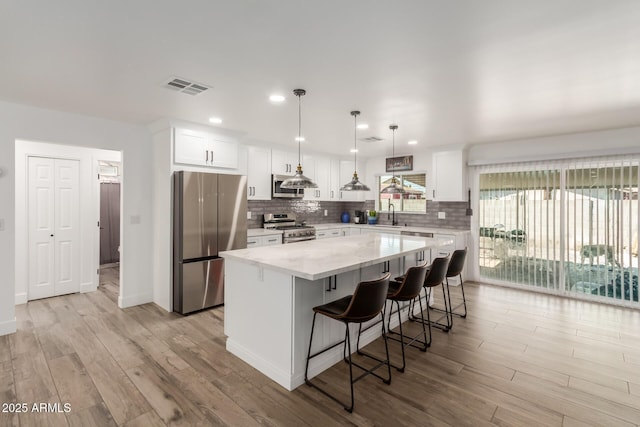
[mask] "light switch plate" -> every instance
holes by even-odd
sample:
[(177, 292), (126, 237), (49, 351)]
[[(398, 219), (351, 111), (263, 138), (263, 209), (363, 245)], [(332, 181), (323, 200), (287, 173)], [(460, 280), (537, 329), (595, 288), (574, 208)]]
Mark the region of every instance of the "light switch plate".
[(446, 213), (444, 212), (438, 212), (438, 219), (446, 219)]
[(252, 217), (251, 211), (247, 211), (247, 219), (251, 219)]
[(324, 211), (324, 216), (328, 216), (328, 211), (326, 208)]

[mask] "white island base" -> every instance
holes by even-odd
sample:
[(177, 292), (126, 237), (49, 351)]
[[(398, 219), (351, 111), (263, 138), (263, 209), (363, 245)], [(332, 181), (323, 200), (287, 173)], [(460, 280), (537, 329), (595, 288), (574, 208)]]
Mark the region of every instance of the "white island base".
[[(424, 258), (424, 252), (451, 242), (428, 238), (382, 234), (316, 240), (274, 247), (263, 247), (222, 252), (225, 262), (225, 333), (227, 337), (226, 349), (287, 389), (292, 390), (304, 383), (304, 373), (313, 317), (312, 308), (351, 294), (360, 281), (376, 279), (389, 270), (393, 277), (403, 273), (405, 269)], [(316, 321), (313, 352), (344, 339), (344, 324), (320, 315)], [(343, 356), (342, 345), (337, 347), (312, 360), (308, 376), (313, 377), (341, 360)], [(380, 326), (375, 326), (361, 335), (360, 342), (361, 348), (381, 335)], [(352, 348), (355, 352), (357, 325), (352, 325)], [(397, 326), (397, 316), (393, 315), (391, 326)]]

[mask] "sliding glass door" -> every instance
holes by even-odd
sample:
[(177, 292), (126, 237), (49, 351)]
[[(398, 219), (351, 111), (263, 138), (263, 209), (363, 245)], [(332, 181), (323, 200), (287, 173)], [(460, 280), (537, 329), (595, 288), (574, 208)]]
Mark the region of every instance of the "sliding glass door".
[(483, 279), (518, 284), (545, 289), (554, 292), (587, 295), (597, 298), (612, 298), (638, 304), (638, 290), (638, 160), (620, 159), (595, 159), (587, 162), (583, 160), (573, 162), (483, 167), (479, 172), (479, 256), (480, 274)]

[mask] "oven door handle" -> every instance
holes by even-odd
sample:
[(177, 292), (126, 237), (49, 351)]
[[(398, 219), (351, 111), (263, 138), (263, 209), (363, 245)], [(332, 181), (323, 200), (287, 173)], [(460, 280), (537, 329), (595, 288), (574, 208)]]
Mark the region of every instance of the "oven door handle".
[(314, 240), (317, 238), (314, 236), (301, 236), (303, 237), (286, 238), (284, 239), (284, 243), (289, 243), (303, 241), (310, 240)]

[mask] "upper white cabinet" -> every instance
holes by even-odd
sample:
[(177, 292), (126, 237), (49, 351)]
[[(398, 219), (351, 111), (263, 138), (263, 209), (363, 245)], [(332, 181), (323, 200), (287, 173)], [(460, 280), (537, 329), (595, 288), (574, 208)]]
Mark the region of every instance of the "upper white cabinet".
[(434, 152), (432, 169), (433, 191), (432, 196), (434, 201), (466, 201), (466, 168), (464, 152), (463, 150), (450, 151)]
[(174, 162), (184, 164), (222, 168), (229, 168), (234, 169), (238, 168), (238, 148), (235, 141), (224, 140), (213, 134), (185, 129), (175, 128), (174, 133)]
[(311, 179), (317, 184), (318, 188), (305, 189), (305, 200), (331, 201), (330, 184), (331, 172), (330, 168), (331, 164), (331, 160), (327, 157), (321, 156), (304, 156), (303, 171), (305, 176), (309, 177)]
[(272, 173), (278, 175), (294, 175), (298, 164), (298, 156), (297, 152), (291, 152), (275, 150), (272, 150), (271, 165)]
[(247, 196), (248, 200), (271, 200), (271, 149), (257, 146), (249, 146), (247, 150)]
[(328, 194), (329, 198), (326, 200), (333, 201), (340, 201), (340, 189), (343, 184), (340, 181), (340, 160), (336, 159), (330, 159), (329, 174), (329, 187)]

